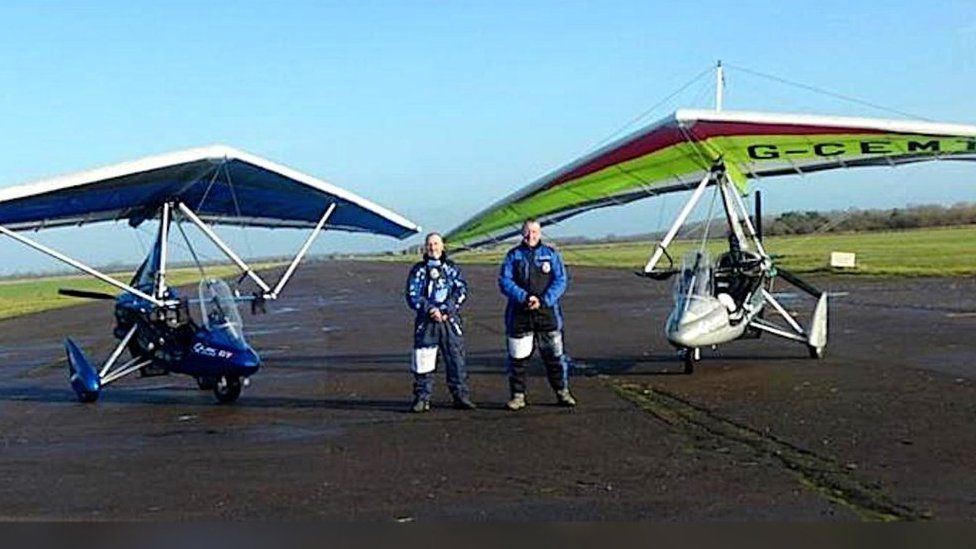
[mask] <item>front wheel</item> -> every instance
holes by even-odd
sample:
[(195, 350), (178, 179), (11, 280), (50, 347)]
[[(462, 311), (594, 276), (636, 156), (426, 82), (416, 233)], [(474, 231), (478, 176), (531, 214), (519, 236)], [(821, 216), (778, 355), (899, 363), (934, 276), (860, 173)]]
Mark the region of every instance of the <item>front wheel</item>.
[(217, 378), (212, 377), (208, 376), (196, 376), (195, 379), (200, 390), (215, 390), (217, 383)]
[(694, 371), (694, 365), (700, 358), (700, 351), (696, 348), (685, 348), (682, 353), (682, 357), (684, 366), (683, 373), (690, 376)]
[(232, 403), (236, 401), (240, 395), (242, 390), (242, 385), (239, 377), (225, 376), (221, 376), (217, 381), (214, 387), (214, 393), (218, 401), (223, 404)]

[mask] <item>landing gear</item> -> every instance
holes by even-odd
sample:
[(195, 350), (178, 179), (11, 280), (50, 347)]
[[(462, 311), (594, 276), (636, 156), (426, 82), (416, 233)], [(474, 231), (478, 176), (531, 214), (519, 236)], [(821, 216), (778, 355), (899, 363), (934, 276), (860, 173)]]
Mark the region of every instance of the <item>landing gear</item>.
[(195, 379), (200, 390), (214, 390), (217, 385), (217, 379), (213, 377), (205, 376), (196, 376)]
[(811, 359), (822, 360), (825, 356), (826, 347), (819, 347), (812, 345), (808, 345), (808, 352)]
[(96, 391), (93, 392), (89, 391), (81, 391), (76, 393), (79, 402), (84, 403), (92, 403), (98, 400), (100, 392)]
[(241, 394), (242, 388), (242, 384), (240, 378), (232, 376), (222, 376), (217, 380), (213, 389), (215, 396), (220, 403), (226, 404), (235, 402)]
[(693, 373), (695, 363), (699, 361), (701, 356), (699, 348), (684, 348), (680, 353), (684, 365), (683, 374), (689, 375)]

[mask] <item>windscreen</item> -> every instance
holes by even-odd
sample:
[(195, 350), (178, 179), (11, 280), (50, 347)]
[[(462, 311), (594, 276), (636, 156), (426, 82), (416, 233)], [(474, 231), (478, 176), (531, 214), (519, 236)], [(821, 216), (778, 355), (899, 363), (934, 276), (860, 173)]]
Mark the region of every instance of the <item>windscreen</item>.
[(713, 288), (712, 265), (708, 252), (704, 250), (698, 250), (687, 254), (683, 259), (682, 266), (679, 276), (675, 283), (674, 297), (676, 304), (687, 303), (693, 299), (713, 295)]
[(244, 341), (242, 318), (239, 313), (234, 295), (227, 283), (221, 279), (207, 278), (200, 281), (199, 291), (202, 323), (209, 331), (223, 331), (229, 337), (240, 342)]

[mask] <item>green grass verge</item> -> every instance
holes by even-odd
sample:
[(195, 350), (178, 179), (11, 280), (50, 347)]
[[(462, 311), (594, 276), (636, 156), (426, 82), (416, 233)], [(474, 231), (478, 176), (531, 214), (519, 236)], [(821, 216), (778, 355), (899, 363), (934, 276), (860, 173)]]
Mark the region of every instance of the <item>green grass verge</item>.
[[(83, 290), (108, 292), (114, 294), (119, 292), (116, 288), (86, 275), (69, 275), (4, 281), (0, 281), (0, 319), (4, 319), (45, 310), (66, 307), (89, 301), (82, 299), (65, 297), (57, 294), (58, 288), (69, 288)], [(179, 286), (194, 283), (200, 279), (199, 271), (195, 268), (181, 268), (168, 271), (167, 280), (170, 286)], [(222, 278), (235, 275), (239, 272), (236, 267), (226, 266), (206, 267), (207, 276)], [(266, 263), (252, 266), (257, 270), (273, 268), (281, 263)], [(132, 273), (114, 273), (113, 277), (128, 282)]]
[[(839, 272), (852, 275), (885, 276), (963, 276), (976, 274), (976, 226), (967, 226), (884, 232), (823, 234), (816, 235), (771, 237), (766, 240), (767, 250), (776, 257), (778, 265), (799, 273), (824, 273)], [(85, 300), (57, 296), (57, 289), (63, 287), (115, 293), (115, 289), (99, 281), (82, 276), (62, 276), (25, 280), (0, 281), (0, 319), (56, 308), (74, 305)], [(561, 246), (564, 257), (569, 265), (606, 267), (637, 270), (643, 266), (653, 248), (653, 241), (642, 242), (585, 244)], [(455, 257), (462, 264), (498, 264), (508, 246), (484, 251), (458, 253)], [(831, 250), (857, 253), (858, 268), (836, 272), (827, 266)], [(194, 268), (172, 270), (169, 277), (171, 285), (181, 285), (195, 282), (200, 277)], [(697, 247), (697, 242), (681, 241), (673, 244), (670, 251), (677, 264), (685, 252)], [(237, 274), (235, 267), (208, 267), (208, 275), (222, 277)], [(417, 260), (412, 255), (363, 258), (401, 262), (411, 262)], [(726, 247), (723, 241), (715, 240), (709, 246), (715, 255)], [(280, 263), (268, 263), (255, 267), (262, 269), (272, 268)], [(130, 274), (119, 274), (126, 281)]]
[[(778, 265), (799, 273), (840, 272), (829, 268), (829, 256), (832, 251), (853, 252), (857, 254), (857, 268), (841, 271), (847, 274), (882, 276), (925, 276), (948, 275), (956, 276), (976, 274), (976, 226), (967, 226), (868, 233), (832, 233), (813, 235), (768, 237), (765, 243), (768, 252), (776, 258)], [(566, 261), (570, 265), (639, 269), (644, 265), (653, 249), (654, 241), (641, 242), (584, 244), (559, 246)], [(461, 263), (498, 263), (507, 248), (498, 248), (485, 251), (463, 252), (453, 256)], [(680, 241), (672, 244), (669, 251), (679, 265), (683, 254), (699, 246), (698, 242)], [(713, 254), (721, 253), (726, 247), (724, 239), (710, 241), (709, 246)]]

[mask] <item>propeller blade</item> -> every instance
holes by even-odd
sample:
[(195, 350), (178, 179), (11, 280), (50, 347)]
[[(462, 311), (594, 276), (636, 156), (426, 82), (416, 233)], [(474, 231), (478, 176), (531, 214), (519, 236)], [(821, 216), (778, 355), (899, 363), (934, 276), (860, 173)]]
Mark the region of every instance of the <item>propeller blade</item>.
[(667, 270), (656, 270), (648, 272), (642, 271), (633, 272), (636, 276), (660, 281), (667, 280), (679, 272), (678, 270), (672, 269)]
[(755, 193), (754, 220), (755, 229), (757, 234), (757, 237), (760, 243), (763, 241), (763, 229), (762, 206), (762, 200), (761, 191), (757, 189)]
[(60, 288), (57, 293), (63, 296), (87, 299), (102, 300), (115, 300), (117, 296), (110, 294), (101, 292), (64, 288)]
[(255, 292), (251, 301), (251, 309), (252, 315), (263, 314), (267, 313), (266, 304), (266, 298), (261, 294)]
[(824, 292), (808, 283), (796, 275), (785, 269), (777, 267), (776, 270), (777, 276), (779, 276), (791, 284), (815, 297), (819, 298)]

